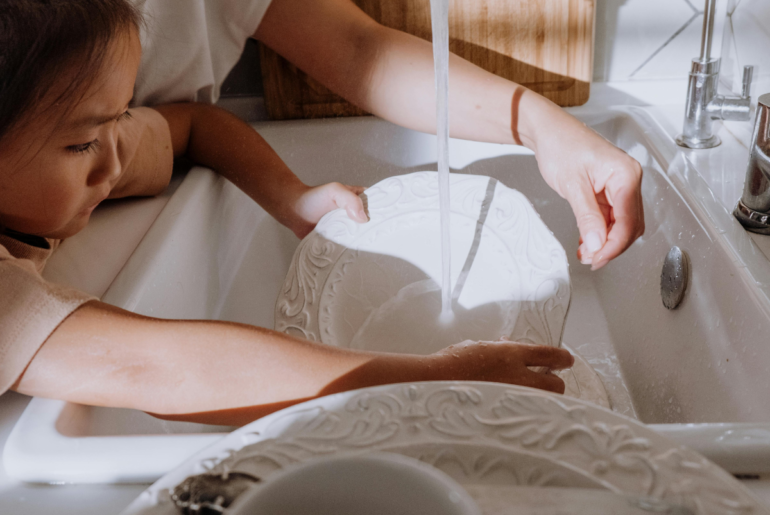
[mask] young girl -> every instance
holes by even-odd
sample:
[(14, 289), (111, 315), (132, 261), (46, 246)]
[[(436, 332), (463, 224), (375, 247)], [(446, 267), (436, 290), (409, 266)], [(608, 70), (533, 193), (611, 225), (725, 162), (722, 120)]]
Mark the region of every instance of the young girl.
[(488, 380), (526, 385), (562, 392), (565, 386), (557, 376), (532, 372), (526, 366), (543, 366), (558, 370), (572, 365), (572, 358), (566, 350), (510, 343), (468, 345), (427, 356), (417, 356), (353, 351), (315, 344), (262, 328), (226, 322), (159, 320), (132, 314), (66, 287), (45, 282), (39, 273), (59, 241), (82, 230), (95, 207), (106, 198), (158, 194), (169, 182), (174, 157), (183, 155), (224, 175), (299, 236), (307, 234), (324, 213), (341, 206), (356, 222), (367, 222), (357, 188), (334, 183), (312, 188), (299, 181), (254, 130), (229, 114), (209, 105), (187, 103), (128, 109), (141, 56), (138, 13), (124, 0), (16, 0), (0, 4), (0, 285), (0, 393), (10, 388), (23, 393), (94, 405), (136, 408), (169, 418), (238, 425), (283, 407), (329, 393), (385, 383), (447, 379)]

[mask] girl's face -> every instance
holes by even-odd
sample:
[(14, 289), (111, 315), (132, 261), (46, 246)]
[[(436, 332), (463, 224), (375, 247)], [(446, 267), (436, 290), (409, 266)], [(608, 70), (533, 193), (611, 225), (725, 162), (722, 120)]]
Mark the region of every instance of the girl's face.
[[(141, 48), (137, 32), (133, 30), (124, 32), (111, 43), (101, 69), (74, 106), (53, 106), (47, 109), (35, 108), (0, 143), (0, 226), (24, 233), (53, 238), (65, 238), (78, 232), (86, 225), (94, 208), (107, 197), (122, 172), (118, 151), (119, 127), (127, 114), (141, 55)], [(52, 87), (51, 98), (66, 85), (67, 77), (63, 76), (58, 87)], [(50, 105), (51, 101), (45, 98), (41, 105)]]

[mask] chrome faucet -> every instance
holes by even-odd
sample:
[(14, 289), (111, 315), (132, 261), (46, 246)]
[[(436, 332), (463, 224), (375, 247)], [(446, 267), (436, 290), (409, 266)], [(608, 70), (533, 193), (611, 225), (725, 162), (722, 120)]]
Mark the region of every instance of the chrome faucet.
[(700, 57), (693, 59), (689, 79), (683, 131), (676, 139), (677, 144), (683, 147), (694, 149), (714, 148), (722, 142), (713, 132), (712, 124), (714, 120), (733, 120), (742, 121), (749, 120), (751, 106), (750, 89), (753, 73), (753, 66), (744, 66), (741, 97), (729, 97), (717, 94), (721, 59), (711, 57), (716, 0), (705, 0), (704, 17)]
[(759, 96), (758, 101), (756, 119), (749, 152), (749, 159), (743, 194), (734, 211), (736, 217), (747, 230), (763, 234), (770, 234), (770, 93)]

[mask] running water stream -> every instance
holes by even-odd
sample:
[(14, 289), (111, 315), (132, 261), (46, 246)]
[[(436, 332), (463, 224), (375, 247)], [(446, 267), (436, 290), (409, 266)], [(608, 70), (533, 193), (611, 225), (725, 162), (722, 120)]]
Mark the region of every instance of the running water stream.
[[(500, 310), (481, 316), (477, 310), (460, 308), (454, 309), (450, 262), (450, 175), (448, 154), (449, 134), (448, 89), (448, 16), (449, 0), (430, 0), (431, 10), (436, 96), (436, 111), (437, 151), (442, 270), (440, 282), (431, 278), (411, 283), (402, 288), (390, 299), (372, 311), (353, 337), (350, 344), (351, 348), (378, 348), (383, 337), (390, 340), (381, 348), (389, 348), (393, 351), (414, 352), (414, 341), (419, 341), (422, 351), (430, 353), (468, 339), (478, 339), (477, 330), (479, 323), (486, 328), (499, 326)], [(393, 349), (394, 342), (409, 343), (405, 349)]]
[(436, 121), (438, 178), (440, 206), (441, 240), (442, 261), (441, 322), (447, 323), (453, 320), (451, 279), (450, 212), (448, 147), (449, 141), (448, 78), (448, 60), (449, 56), (448, 43), (448, 6), (449, 0), (430, 0), (436, 93)]
[[(478, 339), (479, 324), (486, 328), (501, 326), (503, 311), (494, 309), (483, 315), (476, 309), (466, 309), (452, 305), (453, 293), (451, 279), (450, 212), (450, 175), (448, 149), (449, 142), (448, 77), (449, 46), (448, 27), (449, 0), (430, 0), (431, 10), (436, 96), (436, 119), (438, 178), (442, 269), (440, 282), (429, 279), (409, 284), (399, 290), (397, 294), (370, 313), (351, 341), (351, 349), (374, 344), (385, 336), (391, 340), (387, 345), (392, 346), (394, 341), (412, 342), (419, 339), (425, 351), (434, 352), (467, 339)], [(414, 349), (409, 347), (402, 352), (409, 352)]]

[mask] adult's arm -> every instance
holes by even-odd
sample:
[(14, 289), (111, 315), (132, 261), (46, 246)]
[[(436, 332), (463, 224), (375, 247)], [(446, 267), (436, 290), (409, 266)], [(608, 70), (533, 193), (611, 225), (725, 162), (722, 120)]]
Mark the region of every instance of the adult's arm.
[[(598, 269), (620, 254), (645, 231), (641, 197), (641, 165), (547, 99), (519, 85), (491, 74), (457, 56), (450, 55), (450, 128), (452, 137), (501, 143), (522, 144), (535, 152), (542, 175), (550, 186), (571, 204), (583, 242), (577, 251), (583, 262)], [(435, 132), (435, 95), (432, 49), (429, 43), (416, 37), (377, 24), (349, 0), (273, 0), (254, 36), (322, 83), (355, 104), (383, 118), (406, 127), (426, 132)]]
[[(565, 385), (557, 376), (529, 371), (526, 366), (544, 366), (557, 369), (572, 366), (572, 358), (567, 351), (550, 347), (502, 343), (459, 346), (428, 356), (364, 352), (321, 345), (263, 328), (227, 322), (162, 320), (137, 315), (97, 301), (92, 301), (79, 308), (62, 323), (46, 341), (12, 389), (25, 394), (65, 400), (90, 405), (133, 408), (182, 420), (200, 420), (228, 424), (241, 424), (286, 406), (323, 395), (374, 385), (403, 382), (450, 379), (506, 382), (562, 392)], [(214, 418), (199, 415), (214, 412)]]

